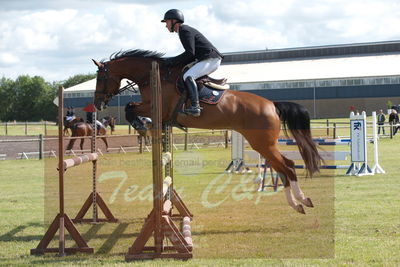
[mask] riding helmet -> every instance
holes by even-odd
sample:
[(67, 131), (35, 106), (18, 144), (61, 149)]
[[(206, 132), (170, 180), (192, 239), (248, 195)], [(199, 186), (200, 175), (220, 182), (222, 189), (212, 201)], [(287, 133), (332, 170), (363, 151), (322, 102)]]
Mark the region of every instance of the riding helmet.
[(180, 10), (176, 9), (170, 9), (165, 13), (164, 18), (161, 22), (164, 22), (169, 19), (175, 19), (182, 23), (184, 23), (184, 16), (182, 12)]

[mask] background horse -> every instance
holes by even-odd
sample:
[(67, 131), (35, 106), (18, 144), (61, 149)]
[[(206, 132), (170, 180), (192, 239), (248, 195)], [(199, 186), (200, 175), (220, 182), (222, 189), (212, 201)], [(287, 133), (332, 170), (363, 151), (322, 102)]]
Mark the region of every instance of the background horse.
[(71, 120), (67, 120), (67, 116), (64, 116), (63, 120), (64, 122), (64, 135), (69, 135), (68, 129), (70, 129), (72, 133), (72, 129), (71, 128), (75, 123), (80, 122), (84, 122), (84, 120), (83, 119), (79, 117), (73, 116)]
[(147, 130), (139, 130), (137, 131), (139, 135), (138, 138), (138, 143), (141, 144), (141, 143), (144, 138), (145, 144), (146, 146), (151, 145), (151, 133), (152, 123), (150, 118), (146, 117), (142, 117), (138, 116), (139, 119), (143, 124), (146, 129)]
[[(88, 123), (81, 121), (76, 121), (75, 123), (71, 124), (72, 137), (79, 137), (92, 136), (93, 131), (92, 127), (93, 126)], [(102, 136), (106, 135), (106, 129), (103, 127), (101, 127), (97, 129), (97, 134), (98, 136)], [(68, 144), (66, 150), (70, 150), (72, 149), (74, 144), (77, 139), (71, 139)], [(83, 146), (85, 139), (86, 138), (81, 138), (80, 141), (80, 149), (83, 150)], [(101, 138), (106, 146), (107, 151), (108, 149), (108, 143), (106, 139), (106, 137), (101, 137)]]
[(279, 172), (285, 187), (285, 194), (289, 205), (298, 212), (305, 213), (303, 206), (313, 207), (311, 199), (305, 197), (298, 184), (293, 161), (283, 156), (278, 150), (277, 141), (279, 137), (282, 121), (286, 134), (286, 126), (295, 139), (303, 159), (305, 163), (307, 174), (311, 176), (319, 170), (322, 160), (312, 139), (310, 128), (310, 118), (307, 110), (299, 104), (288, 102), (272, 102), (262, 97), (247, 92), (227, 90), (217, 105), (202, 104), (203, 109), (200, 117), (194, 117), (174, 112), (181, 97), (176, 89), (176, 81), (180, 77), (182, 66), (176, 66), (172, 68), (167, 68), (163, 66), (164, 59), (162, 54), (154, 52), (141, 50), (129, 50), (129, 51), (114, 53), (107, 62), (98, 62), (93, 60), (98, 68), (94, 104), (100, 110), (109, 102), (112, 97), (120, 93), (120, 85), (121, 79), (126, 78), (137, 84), (141, 93), (142, 103), (128, 104), (126, 108), (126, 118), (133, 125), (137, 125), (137, 116), (151, 117), (151, 93), (149, 80), (152, 62), (156, 61), (161, 64), (160, 72), (162, 93), (162, 118), (164, 123), (174, 121), (181, 126), (208, 129), (232, 129), (242, 134), (247, 140), (253, 149), (260, 153), (277, 172)]
[(114, 117), (110, 116), (107, 116), (103, 118), (100, 121), (104, 126), (106, 128), (109, 126), (111, 130), (111, 135), (115, 130), (116, 119)]

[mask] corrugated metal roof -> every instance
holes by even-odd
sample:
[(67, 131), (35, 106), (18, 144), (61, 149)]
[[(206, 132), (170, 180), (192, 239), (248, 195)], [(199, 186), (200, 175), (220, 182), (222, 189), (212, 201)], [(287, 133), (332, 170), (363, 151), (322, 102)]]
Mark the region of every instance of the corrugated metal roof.
[(374, 56), (338, 57), (330, 58), (310, 59), (286, 61), (277, 61), (256, 63), (234, 64), (223, 65), (214, 73), (210, 75), (216, 78), (224, 77), (228, 78), (228, 83), (238, 83), (259, 82), (278, 81), (301, 80), (327, 79), (338, 78), (370, 77), (379, 76), (383, 76), (400, 75), (400, 55), (378, 55)]
[[(96, 78), (91, 80), (90, 80), (65, 89), (64, 92), (68, 93), (73, 92), (93, 91), (94, 91), (96, 87)], [(120, 88), (122, 88), (127, 85), (128, 85), (128, 81), (127, 79), (123, 79), (121, 82), (121, 84)], [(135, 87), (137, 87), (136, 85)]]
[(393, 54), (400, 53), (400, 41), (388, 41), (384, 42), (356, 43), (347, 44), (306, 47), (300, 47), (280, 49), (272, 49), (240, 52), (224, 53), (223, 64), (229, 64), (267, 61), (276, 60), (288, 60), (317, 58), (353, 56), (380, 54)]

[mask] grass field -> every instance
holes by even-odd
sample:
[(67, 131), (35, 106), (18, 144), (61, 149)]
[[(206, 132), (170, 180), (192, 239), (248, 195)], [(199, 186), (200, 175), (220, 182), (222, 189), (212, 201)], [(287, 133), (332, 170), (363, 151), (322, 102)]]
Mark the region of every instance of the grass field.
[[(5, 123), (0, 123), (0, 136), (8, 135), (12, 136), (29, 135), (34, 135), (45, 134), (45, 131), (49, 135), (58, 135), (58, 126), (53, 122), (49, 122), (45, 128), (44, 123), (36, 123), (32, 124), (28, 123), (26, 127), (23, 122), (16, 124), (8, 123), (6, 129)], [(116, 125), (114, 135), (124, 135), (129, 134), (129, 125)], [(338, 127), (342, 126), (341, 122), (342, 123), (349, 123), (349, 120), (346, 118), (337, 118), (333, 119), (329, 119), (329, 126), (333, 128), (333, 123), (338, 123)], [(312, 127), (326, 126), (326, 119), (316, 119), (312, 121)], [(205, 130), (199, 129), (190, 129), (190, 132), (196, 132), (200, 131), (202, 132)], [(326, 135), (326, 130), (318, 130), (322, 135)], [(341, 134), (341, 130), (338, 128), (337, 136)], [(110, 134), (110, 128), (107, 128), (107, 134)], [(333, 133), (332, 128), (329, 133), (330, 137)], [(174, 131), (179, 133), (181, 131), (175, 128)], [(368, 117), (367, 120), (372, 121), (371, 117)], [(133, 133), (135, 129), (131, 128), (131, 133)], [(345, 133), (348, 134), (348, 132)]]
[[(11, 123), (7, 123), (7, 131), (4, 123), (0, 123), (0, 136), (13, 136), (36, 135), (43, 134), (47, 133), (47, 135), (54, 136), (58, 136), (58, 126), (53, 122), (51, 122), (45, 127), (43, 123), (27, 124), (27, 127), (22, 123), (15, 124)], [(129, 131), (129, 125), (116, 125), (113, 135), (123, 135), (134, 134), (135, 130), (131, 127)], [(198, 132), (202, 132), (202, 135), (208, 135), (203, 132), (207, 131), (209, 132), (208, 136), (213, 134), (211, 130), (195, 129), (190, 129), (190, 132), (194, 133)], [(184, 133), (180, 130), (174, 127), (174, 132), (179, 133)], [(110, 135), (111, 131), (109, 127), (107, 127), (107, 134)], [(215, 131), (215, 134), (220, 134), (220, 131)], [(68, 130), (68, 131), (70, 135), (70, 130)]]
[[(124, 255), (135, 238), (151, 208), (151, 162), (149, 154), (106, 155), (98, 163), (98, 190), (120, 222), (116, 224), (78, 225), (78, 229), (95, 251), (94, 255), (74, 255), (63, 258), (51, 254), (44, 256), (29, 256), (29, 250), (36, 247), (57, 209), (57, 176), (54, 159), (9, 161), (0, 161), (0, 265), (31, 265), (36, 264), (52, 266), (71, 265), (198, 266), (400, 266), (400, 181), (398, 177), (400, 170), (398, 155), (400, 140), (396, 135), (394, 139), (383, 139), (379, 141), (380, 163), (387, 173), (373, 176), (355, 177), (342, 176), (344, 169), (334, 173), (325, 171), (311, 180), (300, 178), (300, 183), (306, 195), (312, 198), (316, 207), (307, 211), (307, 215), (297, 214), (287, 206), (283, 192), (255, 193), (254, 174), (242, 175), (226, 175), (221, 173), (229, 161), (230, 151), (220, 148), (175, 153), (175, 187), (195, 216), (192, 225), (194, 245), (194, 259), (185, 262), (177, 261), (153, 261), (125, 263)], [(68, 170), (66, 178), (66, 213), (73, 217), (90, 192), (90, 163)], [(56, 239), (51, 246), (57, 246)]]

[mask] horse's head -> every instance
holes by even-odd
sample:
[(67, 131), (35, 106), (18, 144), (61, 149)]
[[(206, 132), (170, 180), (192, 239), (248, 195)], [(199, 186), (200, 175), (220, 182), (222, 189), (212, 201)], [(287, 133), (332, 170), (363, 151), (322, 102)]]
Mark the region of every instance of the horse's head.
[(106, 107), (108, 103), (114, 95), (118, 94), (120, 86), (121, 80), (122, 78), (118, 75), (114, 74), (109, 71), (107, 67), (107, 63), (103, 63), (93, 60), (94, 64), (98, 67), (96, 87), (94, 99), (94, 104), (97, 109), (101, 110)]

